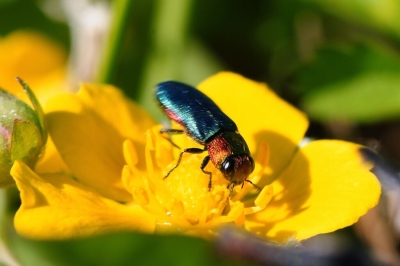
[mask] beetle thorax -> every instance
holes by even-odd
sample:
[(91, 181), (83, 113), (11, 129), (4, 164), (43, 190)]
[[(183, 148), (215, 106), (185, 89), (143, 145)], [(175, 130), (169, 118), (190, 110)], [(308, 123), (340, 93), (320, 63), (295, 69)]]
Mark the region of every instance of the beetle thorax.
[(238, 132), (226, 131), (218, 134), (211, 140), (207, 144), (207, 149), (211, 160), (216, 167), (218, 169), (222, 172), (227, 180), (236, 185), (241, 184), (250, 175), (254, 168), (254, 163), (252, 159), (247, 145), (244, 139)]

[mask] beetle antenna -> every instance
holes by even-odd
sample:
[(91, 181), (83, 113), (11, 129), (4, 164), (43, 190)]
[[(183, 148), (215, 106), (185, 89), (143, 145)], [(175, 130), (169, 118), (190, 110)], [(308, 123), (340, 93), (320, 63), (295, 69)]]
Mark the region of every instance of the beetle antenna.
[(255, 184), (251, 181), (247, 179), (245, 181), (251, 184), (260, 192), (262, 190), (260, 186), (259, 188), (259, 186)]

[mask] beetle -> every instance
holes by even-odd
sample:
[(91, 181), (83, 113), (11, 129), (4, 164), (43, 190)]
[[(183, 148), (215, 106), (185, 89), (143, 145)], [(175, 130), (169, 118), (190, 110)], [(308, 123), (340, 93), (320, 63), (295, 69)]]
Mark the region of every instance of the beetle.
[[(243, 185), (245, 181), (250, 183), (259, 190), (261, 189), (246, 178), (254, 171), (254, 161), (250, 154), (249, 148), (243, 137), (239, 134), (238, 129), (234, 121), (227, 116), (210, 98), (198, 90), (189, 85), (175, 81), (167, 81), (158, 84), (156, 87), (156, 97), (161, 107), (167, 116), (172, 120), (183, 126), (185, 130), (175, 129), (161, 129), (160, 132), (170, 134), (185, 134), (200, 144), (205, 146), (203, 149), (199, 148), (186, 148), (180, 154), (176, 165), (168, 171), (164, 178), (168, 177), (172, 171), (178, 167), (184, 153), (199, 154), (207, 151), (208, 154), (201, 163), (200, 168), (203, 172), (209, 176), (208, 188), (211, 189), (212, 185), (212, 173), (204, 169), (210, 160), (229, 182), (227, 187), (232, 191), (235, 185)], [(174, 146), (178, 146), (171, 141)]]

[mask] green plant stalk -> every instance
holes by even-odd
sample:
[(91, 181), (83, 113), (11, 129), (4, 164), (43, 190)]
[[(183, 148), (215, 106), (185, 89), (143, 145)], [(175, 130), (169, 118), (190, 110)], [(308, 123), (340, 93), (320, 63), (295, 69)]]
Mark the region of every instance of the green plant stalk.
[(188, 38), (187, 33), (188, 22), (190, 19), (190, 14), (192, 5), (192, 1), (188, 0), (177, 0), (173, 1), (165, 0), (158, 0), (157, 3), (152, 27), (153, 31), (151, 43), (151, 49), (147, 56), (138, 97), (139, 102), (151, 113), (153, 117), (160, 119), (162, 115), (154, 100), (153, 89), (156, 84), (162, 81), (169, 79), (181, 80), (183, 71), (183, 63), (187, 50), (187, 42)]
[(104, 49), (100, 63), (99, 71), (97, 76), (96, 81), (100, 83), (110, 83), (115, 69), (116, 63), (118, 56), (118, 49), (120, 49), (121, 43), (122, 40), (127, 27), (127, 22), (132, 6), (133, 0), (114, 0), (112, 8), (112, 19), (108, 37), (108, 41)]

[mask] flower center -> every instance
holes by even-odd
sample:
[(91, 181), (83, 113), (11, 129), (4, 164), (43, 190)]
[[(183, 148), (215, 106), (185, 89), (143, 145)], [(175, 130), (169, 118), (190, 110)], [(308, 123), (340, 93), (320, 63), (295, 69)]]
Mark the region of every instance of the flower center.
[[(164, 159), (172, 152), (172, 145), (158, 133), (159, 126), (147, 132), (147, 141), (145, 154), (147, 168), (147, 172), (141, 172), (135, 167), (138, 159), (133, 143), (128, 140), (124, 143), (124, 154), (127, 164), (123, 171), (122, 179), (127, 190), (131, 192), (134, 200), (131, 204), (139, 204), (142, 208), (156, 216), (158, 220), (158, 230), (164, 231), (197, 232), (203, 231), (213, 234), (212, 230), (220, 225), (233, 222), (237, 224), (243, 224), (245, 214), (253, 213), (265, 207), (272, 196), (272, 191), (269, 187), (261, 192), (255, 202), (256, 206), (245, 208), (240, 199), (250, 190), (255, 188), (246, 182), (243, 189), (239, 186), (235, 188), (235, 194), (233, 202), (227, 186), (228, 182), (218, 170), (210, 163), (205, 170), (212, 172), (212, 188), (208, 189), (209, 177), (201, 171), (200, 166), (203, 159), (207, 154), (184, 154), (178, 167), (172, 171), (168, 177), (164, 179), (164, 175), (177, 164), (170, 156), (168, 160)], [(261, 165), (256, 162), (256, 171), (248, 179), (257, 184), (265, 165)]]

